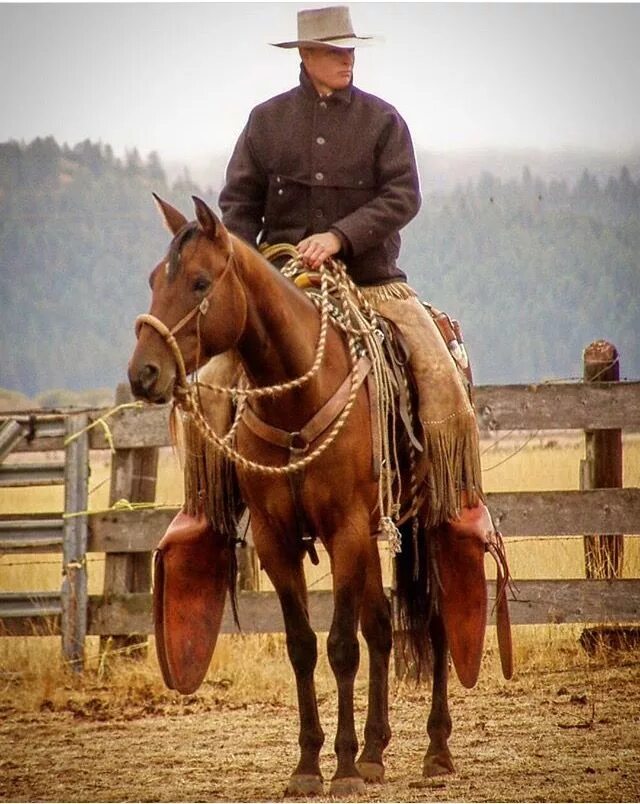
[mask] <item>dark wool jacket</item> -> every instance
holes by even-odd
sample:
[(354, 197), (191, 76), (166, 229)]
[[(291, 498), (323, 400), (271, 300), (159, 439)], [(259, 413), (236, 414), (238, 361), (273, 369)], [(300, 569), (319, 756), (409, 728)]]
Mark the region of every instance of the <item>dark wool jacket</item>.
[(310, 234), (332, 230), (339, 236), (343, 245), (341, 253), (354, 280), (360, 284), (376, 284), (407, 279), (396, 263), (400, 247), (399, 230), (415, 216), (420, 206), (419, 180), (411, 138), (405, 122), (391, 105), (352, 86), (325, 97), (319, 97), (303, 67), (299, 86), (254, 108), (233, 152), (227, 171), (226, 182), (219, 199), (225, 226), (250, 243), (297, 243)]

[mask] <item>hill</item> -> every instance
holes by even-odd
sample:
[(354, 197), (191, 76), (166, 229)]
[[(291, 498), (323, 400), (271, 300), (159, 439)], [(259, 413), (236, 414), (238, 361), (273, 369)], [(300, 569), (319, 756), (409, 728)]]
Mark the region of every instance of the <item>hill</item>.
[[(582, 166), (579, 153), (566, 160), (577, 168), (573, 178), (557, 167), (540, 175), (525, 165), (514, 174), (514, 156), (502, 160), (511, 167), (500, 175), (473, 163), (457, 176), (479, 169), (474, 178), (452, 185), (443, 155), (420, 154), (425, 199), (420, 214), (405, 230), (402, 264), (424, 298), (462, 321), (478, 382), (529, 382), (579, 376), (581, 351), (590, 341), (603, 338), (613, 341), (621, 351), (623, 376), (640, 378), (640, 167), (637, 161), (603, 172), (612, 161)], [(71, 147), (41, 137), (30, 143), (0, 143), (0, 386), (32, 396), (50, 388), (76, 390), (113, 387), (126, 376), (126, 364), (134, 343), (133, 320), (149, 306), (148, 274), (169, 243), (151, 200), (153, 190), (187, 212), (191, 194), (199, 194), (215, 207), (218, 186), (202, 189), (184, 169), (171, 183), (157, 154), (142, 158), (135, 150), (118, 160), (109, 146), (86, 141)]]

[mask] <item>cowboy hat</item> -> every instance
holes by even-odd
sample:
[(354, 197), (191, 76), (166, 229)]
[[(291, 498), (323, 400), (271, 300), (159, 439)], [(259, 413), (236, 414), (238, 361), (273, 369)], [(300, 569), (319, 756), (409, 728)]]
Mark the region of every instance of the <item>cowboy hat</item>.
[(348, 6), (335, 6), (316, 9), (311, 9), (299, 11), (297, 17), (298, 39), (294, 41), (275, 43), (270, 43), (277, 47), (286, 48), (330, 46), (334, 48), (349, 49), (359, 46), (373, 43), (376, 39), (371, 36), (357, 36), (354, 32)]

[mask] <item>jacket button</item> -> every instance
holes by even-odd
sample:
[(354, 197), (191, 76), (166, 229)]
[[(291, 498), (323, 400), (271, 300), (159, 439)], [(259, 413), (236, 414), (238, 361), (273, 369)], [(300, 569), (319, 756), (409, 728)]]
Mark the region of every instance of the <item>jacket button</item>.
[(318, 181), (322, 181), (324, 178), (324, 174), (321, 172), (317, 172), (315, 175), (315, 179)]
[(281, 187), (278, 191), (278, 195), (281, 196), (284, 194), (284, 191)]
[(326, 141), (324, 137), (320, 136), (319, 135), (316, 139), (316, 143), (320, 145), (324, 145)]
[(316, 217), (318, 218), (322, 218), (324, 215), (324, 213), (322, 209), (317, 209), (315, 212)]
[(327, 104), (325, 100), (319, 102), (319, 106), (321, 109), (325, 109), (327, 108)]

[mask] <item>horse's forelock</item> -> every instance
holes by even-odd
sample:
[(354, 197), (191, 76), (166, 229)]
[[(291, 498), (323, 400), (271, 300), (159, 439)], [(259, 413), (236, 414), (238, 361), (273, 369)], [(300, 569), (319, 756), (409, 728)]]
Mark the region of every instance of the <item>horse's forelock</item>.
[(169, 250), (167, 265), (167, 276), (169, 281), (173, 281), (176, 277), (180, 268), (180, 262), (181, 250), (185, 243), (192, 239), (200, 231), (197, 222), (191, 222), (185, 224), (176, 234), (171, 243)]

